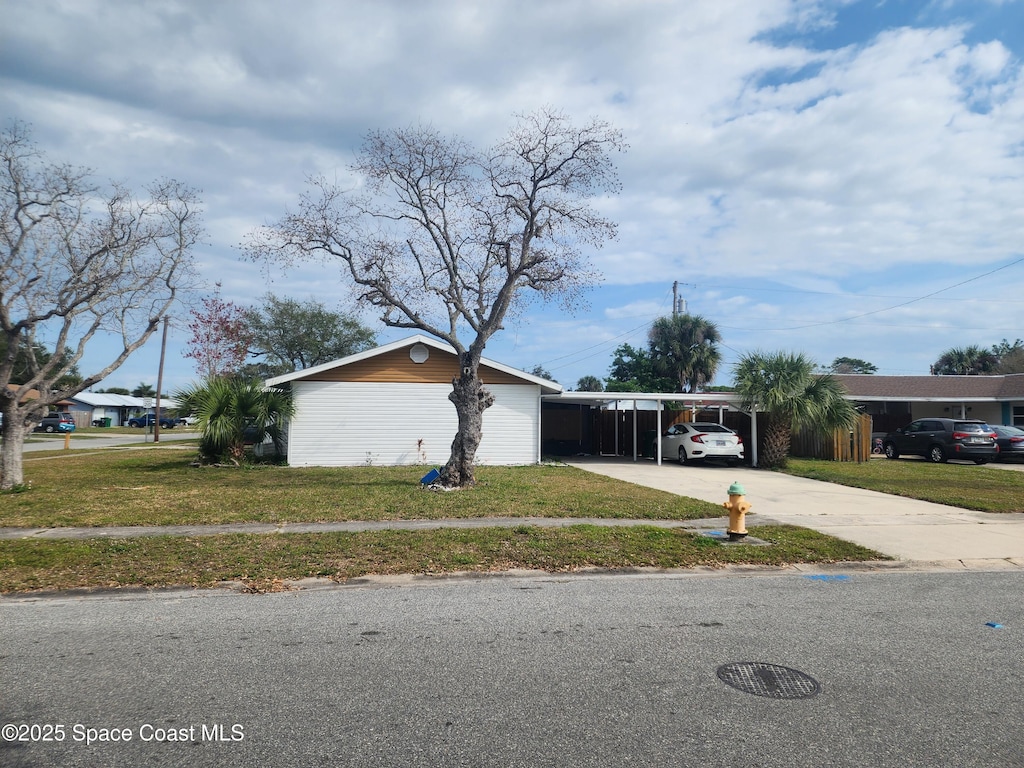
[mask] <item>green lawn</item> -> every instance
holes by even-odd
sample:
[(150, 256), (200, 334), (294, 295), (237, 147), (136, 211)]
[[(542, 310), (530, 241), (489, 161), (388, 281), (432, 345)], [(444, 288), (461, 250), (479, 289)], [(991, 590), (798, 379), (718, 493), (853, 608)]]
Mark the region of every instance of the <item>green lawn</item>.
[(969, 464), (935, 464), (921, 460), (907, 459), (892, 460), (875, 459), (862, 463), (801, 459), (790, 459), (785, 471), (793, 475), (970, 509), (996, 513), (1013, 512), (1024, 512), (1024, 473)]
[(212, 586), (222, 581), (242, 581), (252, 592), (280, 589), (283, 581), (314, 576), (340, 581), (370, 574), (435, 573), (529, 569), (568, 571), (591, 567), (617, 568), (721, 566), (738, 563), (776, 565), (798, 562), (831, 562), (885, 559), (877, 553), (809, 530), (790, 526), (751, 527), (751, 535), (772, 542), (772, 546), (728, 545), (683, 531), (644, 526), (617, 528), (583, 525), (557, 529), (525, 525), (512, 528), (448, 529), (421, 531), (393, 530), (353, 533), (233, 535), (187, 538), (168, 537), (119, 539), (0, 541), (0, 592), (82, 588), (151, 587), (169, 585)]
[[(166, 446), (141, 449), (26, 455), (27, 491), (0, 495), (0, 526), (87, 526), (159, 524), (461, 518), (478, 517), (573, 517), (653, 519), (689, 519), (721, 516), (719, 505), (629, 484), (565, 466), (480, 467), (475, 489), (450, 493), (421, 490), (418, 481), (426, 467), (295, 468), (272, 466), (229, 468), (190, 466), (190, 452)], [(646, 526), (614, 528), (586, 525), (555, 529), (526, 524), (513, 527), (343, 533), (247, 535), (68, 540), (0, 540), (0, 592), (77, 588), (182, 585), (209, 586), (224, 581), (241, 581), (254, 591), (282, 588), (283, 581), (313, 576), (342, 580), (369, 574), (436, 573), (524, 568), (561, 571), (592, 567), (612, 568), (720, 566), (735, 563), (778, 565), (796, 562), (831, 562), (886, 559), (877, 553), (809, 530), (786, 526), (750, 527), (751, 535), (772, 542), (772, 546), (728, 545), (683, 531)]]
[(0, 496), (0, 526), (38, 527), (190, 524), (205, 523), (423, 519), (526, 516), (661, 519), (688, 519), (721, 516), (721, 506), (625, 483), (566, 466), (479, 467), (478, 486), (470, 491), (438, 492), (423, 490), (418, 481), (430, 468), (421, 466), (387, 467), (304, 468), (264, 465), (245, 467), (190, 467), (190, 454), (177, 448), (152, 448), (45, 457), (26, 453), (25, 477), (31, 491)]

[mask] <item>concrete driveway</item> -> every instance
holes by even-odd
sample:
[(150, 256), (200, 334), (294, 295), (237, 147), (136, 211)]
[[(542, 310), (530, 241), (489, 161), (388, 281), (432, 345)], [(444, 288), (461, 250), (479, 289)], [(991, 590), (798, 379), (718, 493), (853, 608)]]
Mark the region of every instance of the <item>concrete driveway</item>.
[(864, 546), (902, 560), (932, 563), (940, 567), (989, 569), (1024, 569), (1024, 513), (997, 514), (972, 511), (746, 467), (658, 465), (651, 460), (577, 459), (568, 462), (578, 468), (645, 486), (716, 503), (727, 502), (729, 484), (739, 481), (753, 510), (747, 526), (773, 521), (807, 527)]

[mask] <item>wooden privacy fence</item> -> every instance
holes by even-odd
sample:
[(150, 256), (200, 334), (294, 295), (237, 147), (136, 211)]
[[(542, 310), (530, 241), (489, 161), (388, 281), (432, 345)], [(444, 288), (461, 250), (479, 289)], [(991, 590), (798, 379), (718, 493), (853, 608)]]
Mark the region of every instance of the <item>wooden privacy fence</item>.
[(859, 414), (852, 430), (838, 430), (830, 435), (824, 435), (806, 430), (793, 431), (791, 447), (791, 456), (850, 462), (867, 462), (871, 456), (872, 430), (872, 418), (870, 414)]

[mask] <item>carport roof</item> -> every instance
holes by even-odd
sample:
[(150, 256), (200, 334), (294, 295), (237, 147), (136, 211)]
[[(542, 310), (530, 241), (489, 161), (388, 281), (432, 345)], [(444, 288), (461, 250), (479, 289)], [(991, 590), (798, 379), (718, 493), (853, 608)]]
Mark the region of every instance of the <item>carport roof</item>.
[(742, 398), (734, 392), (721, 392), (688, 394), (684, 393), (599, 392), (570, 391), (554, 395), (545, 395), (542, 399), (546, 402), (581, 404), (602, 407), (613, 403), (634, 401), (663, 403), (668, 401), (703, 406), (729, 405), (740, 409)]

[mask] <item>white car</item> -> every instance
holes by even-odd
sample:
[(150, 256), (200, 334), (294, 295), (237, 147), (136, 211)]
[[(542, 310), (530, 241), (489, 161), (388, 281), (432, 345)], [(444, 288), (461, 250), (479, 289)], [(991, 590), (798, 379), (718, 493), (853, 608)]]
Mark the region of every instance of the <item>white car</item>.
[(672, 426), (663, 434), (661, 442), (662, 456), (667, 459), (677, 458), (681, 464), (707, 458), (724, 459), (731, 467), (744, 459), (744, 448), (741, 437), (732, 430), (720, 424), (704, 422), (679, 423)]

